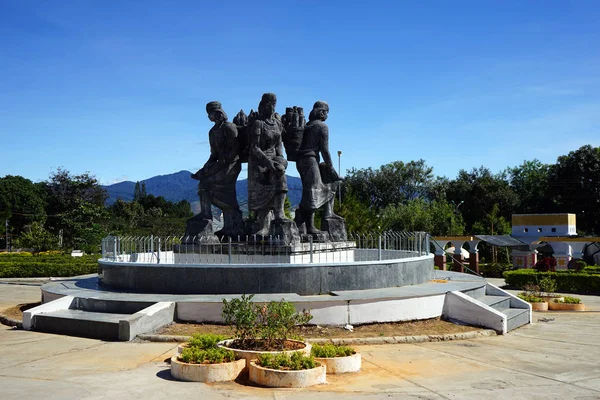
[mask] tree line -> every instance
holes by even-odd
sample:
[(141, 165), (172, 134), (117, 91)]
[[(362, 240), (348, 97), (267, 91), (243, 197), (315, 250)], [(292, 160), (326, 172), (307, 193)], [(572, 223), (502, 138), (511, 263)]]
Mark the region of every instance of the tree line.
[[(535, 159), (494, 174), (484, 166), (467, 171), (461, 169), (454, 179), (434, 175), (433, 168), (421, 160), (407, 162), (397, 161), (374, 168), (349, 170), (341, 184), (342, 202), (336, 205), (336, 212), (346, 219), (348, 231), (359, 233), (392, 230), (425, 231), (437, 236), (446, 236), (470, 234), (510, 234), (510, 218), (513, 213), (576, 213), (578, 233), (592, 235), (600, 232), (600, 148), (587, 145), (558, 158), (554, 164), (545, 164)], [(118, 200), (110, 206), (105, 205), (107, 194), (96, 179), (88, 173), (76, 175), (59, 168), (45, 182), (35, 183), (21, 176), (6, 176), (0, 179), (0, 219), (9, 221), (9, 236), (15, 238), (13, 245), (43, 250), (50, 249), (82, 249), (88, 252), (97, 252), (102, 238), (107, 235), (163, 235), (182, 234), (185, 230), (185, 220), (192, 215), (189, 202), (185, 200), (176, 203), (146, 193), (145, 184), (136, 183), (133, 202)], [(6, 247), (6, 238), (1, 238), (0, 248)]]

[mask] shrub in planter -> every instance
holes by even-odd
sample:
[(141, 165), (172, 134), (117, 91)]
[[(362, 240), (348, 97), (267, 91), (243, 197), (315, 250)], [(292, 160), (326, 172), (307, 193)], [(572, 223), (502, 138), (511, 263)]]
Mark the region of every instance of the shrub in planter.
[(184, 349), (179, 358), (183, 362), (191, 364), (215, 364), (227, 362), (231, 362), (235, 360), (235, 355), (233, 351), (222, 348), (214, 348), (202, 349), (195, 347), (190, 347), (185, 349)]
[(326, 383), (326, 368), (312, 357), (297, 352), (290, 355), (286, 354), (267, 354), (259, 355), (258, 359), (250, 362), (249, 367), (249, 380), (263, 386), (272, 387), (304, 387)]
[(552, 303), (549, 304), (551, 310), (574, 311), (585, 311), (585, 306), (580, 299), (574, 297), (566, 296), (562, 299), (557, 299)]
[(335, 374), (357, 372), (361, 370), (361, 356), (353, 348), (346, 346), (328, 343), (323, 345), (314, 344), (311, 353), (315, 358), (319, 362), (326, 366), (327, 374)]
[(530, 303), (542, 303), (546, 301), (540, 297), (535, 296), (535, 295), (524, 293), (519, 293), (517, 296), (521, 299)]
[(262, 354), (258, 356), (258, 365), (266, 368), (278, 370), (290, 370), (294, 371), (306, 369), (311, 369), (319, 366), (312, 355), (308, 356), (299, 352), (296, 352), (292, 354), (279, 353), (273, 354)]
[(207, 333), (205, 334), (193, 334), (189, 342), (183, 343), (178, 346), (178, 353), (182, 353), (184, 349), (193, 348), (197, 348), (203, 350), (214, 348), (218, 348), (217, 343), (226, 339), (226, 336), (208, 333)]
[(564, 296), (563, 301), (554, 301), (556, 302), (560, 302), (570, 304), (580, 304), (581, 302), (582, 301), (578, 298), (568, 296)]
[[(209, 382), (227, 381), (236, 379), (245, 368), (246, 364), (246, 360), (242, 359), (236, 359), (236, 355), (233, 351), (217, 347), (212, 342), (212, 338), (202, 338), (208, 340), (202, 340), (196, 342), (196, 346), (183, 349), (182, 353), (171, 358), (171, 375), (176, 379), (186, 381)], [(201, 348), (197, 346), (209, 346), (205, 348)], [(216, 335), (204, 335), (207, 336), (218, 336)]]

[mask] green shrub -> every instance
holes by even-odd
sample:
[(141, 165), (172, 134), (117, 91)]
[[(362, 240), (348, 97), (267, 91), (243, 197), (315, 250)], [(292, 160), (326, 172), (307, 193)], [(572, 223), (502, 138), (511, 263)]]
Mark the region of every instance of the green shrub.
[(314, 368), (320, 365), (315, 360), (313, 356), (307, 356), (299, 352), (294, 352), (291, 356), (287, 353), (263, 353), (258, 356), (258, 363), (261, 367), (278, 370), (301, 370)]
[(531, 303), (541, 303), (545, 301), (541, 298), (531, 294), (523, 293), (516, 295), (523, 300), (528, 302)]
[(587, 265), (585, 261), (580, 259), (573, 259), (569, 261), (568, 265), (567, 265), (569, 270), (581, 271), (585, 269)]
[(482, 276), (490, 278), (501, 278), (503, 273), (507, 271), (513, 270), (513, 266), (510, 264), (492, 263), (490, 264), (480, 264), (479, 269)]
[(258, 336), (259, 326), (257, 322), (258, 318), (258, 311), (253, 302), (252, 301), (253, 295), (246, 296), (244, 293), (240, 299), (236, 298), (229, 301), (223, 298), (222, 316), (226, 324), (233, 328), (235, 337), (244, 342)]
[(326, 358), (343, 357), (350, 356), (356, 354), (356, 351), (352, 348), (347, 346), (339, 345), (335, 345), (331, 343), (328, 343), (323, 345), (314, 344), (311, 350), (311, 355), (315, 357)]
[(226, 339), (226, 336), (208, 333), (205, 334), (194, 334), (188, 343), (188, 348), (197, 348), (203, 350), (213, 348), (217, 348), (217, 343), (221, 341)]
[(178, 359), (181, 361), (192, 364), (215, 364), (234, 361), (235, 359), (235, 355), (233, 351), (221, 348), (215, 348), (201, 349), (197, 347), (189, 347), (184, 349)]
[(580, 304), (581, 302), (582, 301), (578, 298), (568, 296), (564, 296), (562, 301), (556, 301), (560, 299), (555, 299), (555, 303), (556, 302), (571, 304)]
[(547, 294), (553, 293), (557, 290), (557, 285), (556, 280), (548, 276), (546, 276), (539, 281), (539, 287), (541, 291)]
[(535, 284), (545, 277), (550, 277), (556, 281), (556, 291), (563, 293), (599, 294), (600, 294), (600, 275), (583, 273), (584, 272), (539, 272), (529, 269), (519, 269), (521, 270), (509, 271), (503, 274), (507, 285), (511, 287), (521, 288), (527, 285)]
[(600, 274), (600, 266), (596, 265), (592, 266), (585, 266), (582, 271), (582, 272), (590, 274)]

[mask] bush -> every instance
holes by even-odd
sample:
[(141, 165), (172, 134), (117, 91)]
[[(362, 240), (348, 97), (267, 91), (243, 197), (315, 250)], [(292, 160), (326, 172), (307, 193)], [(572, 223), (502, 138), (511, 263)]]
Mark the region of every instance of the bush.
[(559, 303), (576, 304), (580, 304), (581, 302), (582, 301), (578, 298), (568, 296), (564, 296), (563, 299), (564, 300), (556, 299), (553, 301)]
[(81, 257), (71, 257), (70, 255), (48, 254), (33, 256), (30, 254), (25, 255), (22, 253), (3, 253), (1, 254), (9, 254), (0, 256), (0, 278), (44, 277), (65, 277), (88, 274), (97, 272), (98, 268), (98, 256), (88, 255)]
[(501, 278), (503, 273), (507, 271), (514, 270), (511, 264), (492, 263), (490, 264), (480, 264), (479, 270), (482, 276), (490, 278)]
[(268, 304), (258, 305), (252, 302), (253, 295), (248, 296), (242, 295), (241, 299), (232, 299), (230, 302), (223, 298), (223, 305), (222, 316), (226, 324), (232, 327), (235, 335), (241, 342), (242, 347), (246, 346), (249, 340), (260, 338), (267, 340), (266, 346), (270, 348), (272, 347), (283, 348), (286, 342), (290, 337), (291, 331), (294, 327), (308, 323), (312, 318), (309, 311), (304, 310), (300, 313), (296, 312), (295, 307), (290, 303), (282, 299), (280, 302), (272, 301)]
[(594, 266), (587, 266), (583, 268), (582, 272), (590, 274), (600, 274), (600, 266), (596, 265)]
[(206, 334), (194, 334), (188, 343), (188, 348), (197, 348), (203, 350), (213, 348), (217, 348), (217, 343), (221, 341), (226, 339), (226, 336), (208, 333)]
[(556, 291), (563, 293), (600, 294), (600, 275), (577, 272), (539, 272), (529, 269), (520, 269), (522, 270), (508, 271), (503, 274), (507, 285), (516, 288), (522, 288), (526, 285), (534, 285), (542, 279), (546, 277), (550, 277), (556, 281)]
[(521, 293), (517, 295), (519, 298), (530, 303), (541, 303), (545, 301), (541, 298), (531, 294), (523, 293)]
[(209, 348), (205, 350), (195, 347), (191, 347), (184, 349), (178, 359), (183, 362), (193, 364), (215, 364), (234, 361), (235, 359), (235, 355), (233, 351), (221, 348)]
[(356, 351), (352, 348), (347, 346), (339, 345), (335, 345), (331, 343), (328, 343), (323, 345), (314, 344), (311, 350), (311, 355), (315, 357), (326, 358), (343, 357), (350, 356), (356, 354)]
[(555, 280), (553, 278), (549, 277), (543, 277), (539, 282), (539, 286), (540, 290), (548, 295), (555, 292), (557, 288), (557, 284)]
[(294, 352), (291, 356), (287, 353), (275, 353), (277, 354), (268, 353), (258, 354), (258, 364), (263, 367), (278, 370), (301, 370), (314, 368), (320, 365), (315, 360), (313, 356), (307, 356), (299, 352)]
[(584, 270), (587, 266), (586, 262), (584, 260), (578, 259), (571, 259), (567, 265), (568, 269), (569, 270), (580, 271)]
[(535, 264), (534, 269), (539, 272), (556, 271), (556, 260), (554, 257), (548, 256), (550, 257), (545, 257), (540, 260)]

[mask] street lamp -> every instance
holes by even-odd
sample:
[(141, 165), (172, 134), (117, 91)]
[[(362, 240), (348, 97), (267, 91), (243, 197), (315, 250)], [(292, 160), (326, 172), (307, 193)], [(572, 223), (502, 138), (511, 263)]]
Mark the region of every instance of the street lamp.
[(453, 233), (454, 218), (458, 213), (458, 209), (464, 202), (465, 201), (461, 201), (457, 204), (456, 205), (452, 199), (451, 202), (455, 207), (455, 208), (451, 221), (451, 232), (450, 234), (452, 237)]
[[(338, 174), (340, 177), (341, 179), (341, 161), (342, 151), (338, 150), (337, 152), (338, 156)], [(341, 207), (341, 180), (338, 188), (339, 196), (339, 201)]]

